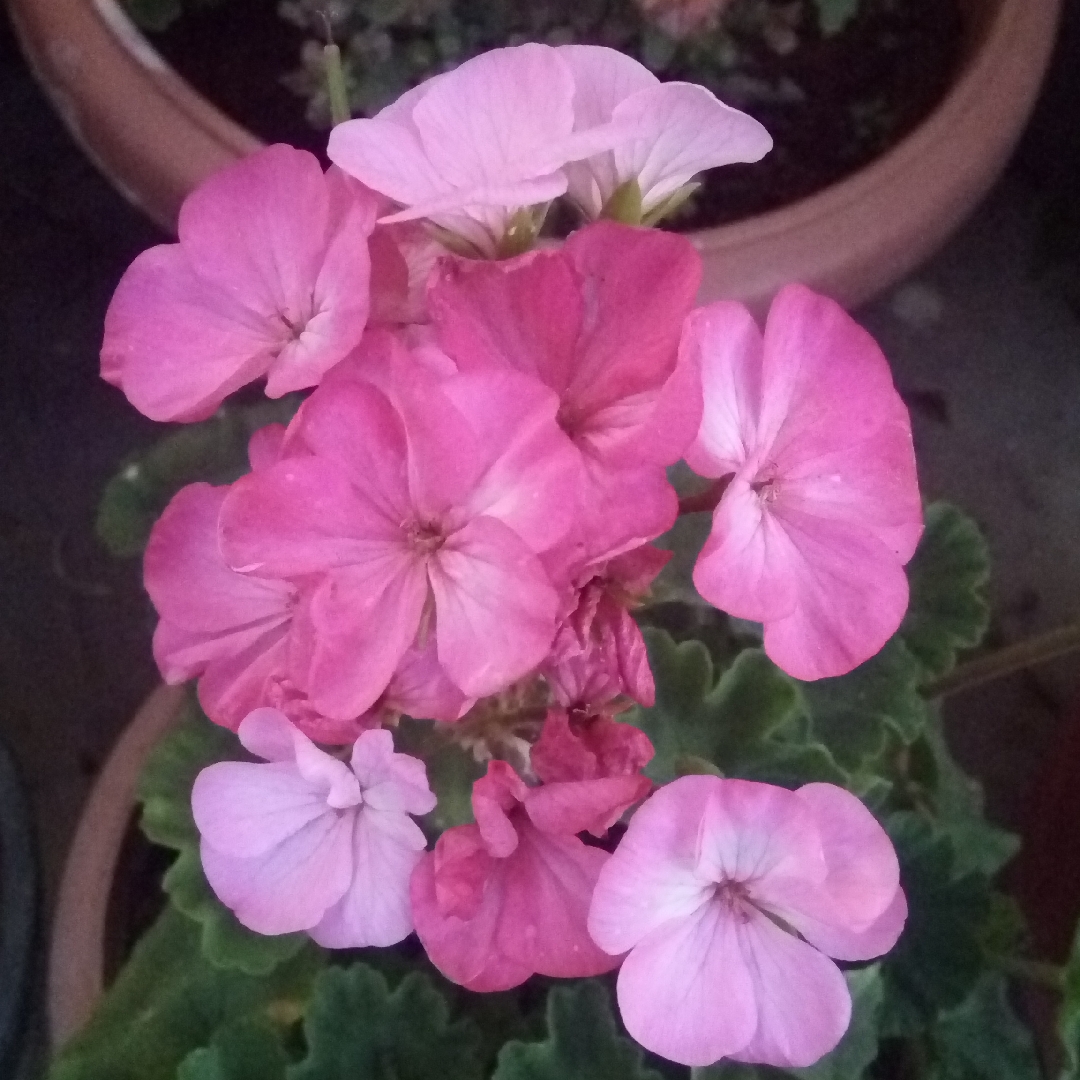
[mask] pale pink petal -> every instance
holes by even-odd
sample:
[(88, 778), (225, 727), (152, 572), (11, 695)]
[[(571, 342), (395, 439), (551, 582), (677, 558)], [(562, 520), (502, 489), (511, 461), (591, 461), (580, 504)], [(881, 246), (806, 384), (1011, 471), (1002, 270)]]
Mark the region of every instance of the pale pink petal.
[(367, 731), (361, 734), (354, 745), (351, 760), (351, 767), (364, 790), (364, 805), (377, 811), (417, 815), (426, 814), (435, 808), (436, 799), (429, 786), (424, 762), (408, 755), (394, 752), (392, 732), (383, 729)]
[(585, 455), (585, 475), (578, 535), (584, 553), (593, 558), (611, 558), (655, 539), (674, 525), (678, 515), (678, 496), (668, 478), (666, 469), (660, 465), (644, 465), (633, 467), (609, 467)]
[(251, 436), (248, 446), (248, 458), (252, 472), (258, 472), (269, 468), (278, 462), (283, 455), (286, 429), (282, 423), (272, 423), (258, 429)]
[(760, 406), (763, 341), (761, 332), (749, 311), (742, 304), (720, 301), (694, 311), (686, 320), (680, 346), (681, 355), (696, 358), (701, 374), (704, 402), (702, 423), (696, 439), (686, 454), (687, 463), (701, 476), (719, 477), (739, 470), (758, 451), (757, 418)]
[(328, 810), (325, 796), (302, 777), (291, 763), (217, 762), (202, 770), (196, 778), (192, 791), (192, 809), (196, 824), (205, 841), (221, 854), (247, 858), (263, 855), (326, 814)]
[(590, 900), (599, 872), (610, 856), (601, 849), (587, 846), (574, 836), (552, 836), (525, 824), (521, 829), (518, 847), (506, 862), (504, 900), (496, 941), (500, 953), (536, 972), (558, 978), (586, 977), (612, 970), (619, 960), (598, 948), (589, 936), (586, 926)]
[(613, 954), (623, 954), (660, 926), (687, 919), (712, 897), (715, 883), (697, 874), (699, 835), (705, 807), (714, 788), (715, 777), (686, 776), (657, 790), (635, 813), (622, 840), (601, 873), (592, 902), (589, 918), (589, 933), (604, 950)]
[(495, 693), (536, 666), (547, 653), (554, 635), (558, 598), (538, 560), (514, 532), (495, 518), (479, 517), (451, 537), (432, 560), (429, 571), (436, 609), (436, 632), (439, 661), (453, 681), (469, 696), (478, 697)]
[[(199, 703), (211, 720), (234, 730), (252, 710), (266, 704), (273, 704), (269, 690), (275, 679), (283, 677), (287, 669), (288, 625), (282, 625), (257, 638), (241, 651), (213, 657), (205, 664), (198, 685)], [(161, 665), (158, 643), (167, 624), (161, 622), (155, 634), (155, 656)]]
[[(702, 783), (694, 788), (694, 793), (708, 789), (708, 797), (702, 806), (697, 869), (701, 877), (718, 882), (729, 880), (748, 883), (754, 898), (770, 896), (777, 883), (793, 879), (807, 883), (824, 883), (827, 872), (822, 843), (814, 812), (793, 792), (773, 785), (737, 779), (705, 777), (711, 784)], [(683, 786), (687, 777), (668, 786)]]
[(628, 1032), (641, 1046), (670, 1060), (689, 1066), (707, 1066), (744, 1048), (753, 1035), (757, 1021), (754, 984), (740, 947), (737, 921), (722, 903), (708, 902), (678, 918), (662, 922), (629, 953), (618, 974), (617, 993), (620, 1012)]
[(204, 840), (200, 849), (202, 863), (208, 882), (221, 901), (235, 913), (240, 922), (257, 933), (275, 935), (309, 929), (317, 924), (327, 910), (341, 898), (351, 881), (353, 870), (352, 837), (356, 814), (337, 815), (330, 810), (262, 854), (251, 858), (238, 858), (221, 853)]
[[(559, 54), (568, 64), (573, 74), (575, 87), (573, 106), (576, 130), (586, 130), (610, 122), (616, 106), (633, 93), (657, 85), (659, 80), (643, 65), (620, 51), (600, 46), (578, 45), (558, 46)], [(621, 183), (617, 173), (614, 155), (610, 151), (567, 165), (568, 193), (590, 218), (598, 218), (604, 203)]]
[(830, 921), (841, 921), (854, 930), (877, 920), (894, 900), (899, 886), (899, 864), (891, 841), (875, 817), (855, 795), (835, 785), (822, 783), (807, 784), (796, 791), (797, 797), (811, 808), (821, 840), (828, 871), (822, 887), (828, 898)]
[(635, 133), (614, 148), (616, 175), (620, 183), (636, 177), (642, 193), (642, 210), (647, 213), (701, 171), (736, 162), (757, 162), (772, 148), (772, 140), (765, 128), (751, 117), (724, 104), (703, 86), (687, 83), (669, 82), (636, 91), (615, 107), (611, 117), (617, 125)]
[(898, 940), (907, 920), (908, 906), (903, 889), (898, 887), (892, 901), (881, 915), (867, 927), (861, 930), (854, 930), (847, 926), (809, 917), (803, 914), (791, 914), (790, 922), (808, 942), (828, 956), (845, 961), (865, 961), (881, 956), (890, 951)]
[(296, 742), (293, 725), (282, 711), (273, 707), (264, 707), (253, 710), (236, 729), (239, 739), (244, 748), (254, 755), (270, 762), (294, 762), (296, 755)]
[[(343, 897), (328, 910), (311, 932), (312, 938), (325, 948), (352, 948), (394, 945), (412, 932), (413, 922), (409, 897), (409, 881), (414, 869), (423, 856), (425, 841), (422, 831), (408, 817), (398, 813), (386, 813), (366, 807), (359, 812), (352, 837), (353, 853), (353, 877)], [(411, 840), (401, 835), (403, 825), (411, 831)]]
[(763, 914), (746, 920), (734, 920), (746, 970), (750, 973), (757, 1014), (757, 1026), (749, 1042), (726, 1055), (740, 1061), (768, 1064), (783, 1068), (805, 1067), (813, 1064), (835, 1047), (848, 1027), (851, 1014), (851, 999), (843, 974), (830, 960), (815, 948), (777, 926)]

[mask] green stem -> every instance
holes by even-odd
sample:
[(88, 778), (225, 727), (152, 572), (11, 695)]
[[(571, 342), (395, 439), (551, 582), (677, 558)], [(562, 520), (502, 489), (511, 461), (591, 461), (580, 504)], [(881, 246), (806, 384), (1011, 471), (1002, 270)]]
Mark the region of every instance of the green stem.
[(323, 47), (325, 73), (330, 103), (332, 122), (335, 126), (350, 119), (351, 115), (339, 48), (335, 43), (331, 42)]
[(992, 965), (1009, 976), (1060, 991), (1064, 989), (1065, 979), (1065, 969), (1060, 965), (1013, 956), (1003, 955), (992, 955), (989, 959)]
[(1080, 621), (981, 656), (961, 665), (926, 688), (924, 692), (927, 697), (942, 697), (965, 691), (1032, 666), (1046, 662), (1080, 649)]

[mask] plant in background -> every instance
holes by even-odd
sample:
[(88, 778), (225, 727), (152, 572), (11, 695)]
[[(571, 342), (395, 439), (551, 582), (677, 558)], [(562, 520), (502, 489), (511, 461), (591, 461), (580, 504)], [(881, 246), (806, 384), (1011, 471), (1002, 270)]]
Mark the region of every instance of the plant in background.
[[(1006, 972), (1048, 976), (1025, 957), (1022, 919), (993, 881), (1017, 844), (982, 818), (980, 792), (949, 757), (934, 699), (985, 627), (986, 552), (974, 526), (950, 506), (920, 504), (908, 418), (878, 346), (837, 304), (795, 284), (779, 293), (762, 331), (742, 305), (723, 301), (693, 311), (701, 264), (690, 242), (646, 227), (676, 207), (699, 170), (762, 157), (770, 143), (762, 127), (695, 86), (659, 82), (629, 58), (599, 47), (527, 45), (485, 54), (409, 93), (376, 116), (335, 126), (325, 175), (310, 154), (275, 145), (212, 178), (184, 204), (178, 243), (145, 251), (123, 277), (106, 320), (101, 372), (150, 417), (191, 423), (109, 486), (100, 532), (128, 554), (145, 544), (144, 581), (159, 616), (153, 652), (167, 681), (198, 680), (198, 701), (152, 757), (141, 782), (144, 832), (178, 854), (163, 881), (168, 900), (89, 1025), (54, 1062), (53, 1080), (347, 1080), (833, 1077), (1038, 1077), (1032, 1039), (1010, 1004)], [(550, 202), (565, 197), (584, 222), (558, 250), (535, 248)], [(240, 415), (226, 397), (263, 378), (274, 404)], [(1072, 1077), (1077, 1069), (1072, 973), (1061, 1021)]]

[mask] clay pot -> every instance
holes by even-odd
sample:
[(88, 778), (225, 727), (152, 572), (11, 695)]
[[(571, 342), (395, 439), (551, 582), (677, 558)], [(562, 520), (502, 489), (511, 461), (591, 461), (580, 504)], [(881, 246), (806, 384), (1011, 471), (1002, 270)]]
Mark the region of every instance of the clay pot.
[[(1028, 117), (1052, 49), (1061, 0), (961, 0), (967, 15), (965, 58), (952, 89), (918, 128), (876, 161), (842, 181), (789, 206), (736, 223), (698, 232), (693, 238), (706, 263), (701, 301), (724, 297), (743, 299), (760, 308), (786, 281), (801, 281), (853, 307), (884, 290), (931, 254), (972, 209), (1000, 173)], [(9, 0), (12, 17), (28, 58), (75, 138), (123, 194), (165, 228), (173, 229), (182, 198), (211, 172), (260, 146), (259, 141), (224, 115), (173, 72), (126, 17), (115, 0)]]
[(105, 987), (107, 920), (120, 853), (134, 815), (137, 779), (152, 748), (178, 719), (186, 690), (182, 687), (161, 687), (151, 694), (113, 748), (87, 800), (66, 861), (55, 911), (48, 969), (48, 1016), (51, 1045), (57, 1049), (88, 1021)]

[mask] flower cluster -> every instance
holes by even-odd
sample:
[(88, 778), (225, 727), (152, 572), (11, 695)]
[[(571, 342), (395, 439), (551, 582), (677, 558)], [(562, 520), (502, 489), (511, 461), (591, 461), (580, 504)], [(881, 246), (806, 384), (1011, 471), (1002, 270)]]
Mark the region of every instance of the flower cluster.
[[(230, 485), (194, 484), (178, 492), (155, 527), (145, 557), (145, 583), (160, 616), (153, 651), (168, 682), (198, 679), (201, 705), (260, 761), (217, 763), (200, 774), (191, 797), (207, 880), (243, 923), (262, 934), (305, 931), (326, 947), (394, 944), (415, 930), (435, 966), (471, 990), (509, 989), (536, 973), (566, 978), (619, 967), (619, 1000), (628, 1029), (645, 1046), (690, 1065), (727, 1057), (785, 1065), (808, 1065), (840, 1039), (851, 1007), (835, 959), (869, 959), (892, 946), (906, 914), (894, 852), (878, 824), (852, 795), (820, 783), (792, 791), (742, 781), (688, 776), (656, 791), (642, 772), (653, 751), (643, 732), (616, 719), (629, 703), (652, 704), (655, 686), (633, 612), (669, 557), (652, 543), (674, 525), (680, 506), (666, 470), (682, 458), (712, 484), (713, 528), (693, 576), (703, 599), (763, 627), (766, 652), (798, 679), (840, 675), (874, 654), (897, 628), (907, 605), (906, 563), (923, 529), (908, 419), (877, 346), (835, 303), (793, 284), (776, 298), (763, 334), (744, 307), (723, 301), (694, 311), (701, 262), (689, 240), (646, 228), (702, 167), (761, 157), (770, 144), (761, 127), (697, 87), (660, 83), (639, 65), (605, 48), (526, 46), (486, 54), (415, 89), (374, 118), (339, 124), (330, 138), (328, 173), (309, 154), (275, 145), (215, 176), (184, 203), (178, 241), (143, 253), (122, 280), (108, 314), (101, 369), (146, 415), (167, 421), (205, 418), (236, 388), (264, 376), (268, 396), (310, 389), (291, 422), (258, 430), (249, 445), (250, 472)], [(423, 762), (393, 750), (399, 715), (430, 720), (488, 762), (472, 793), (473, 823), (443, 830), (431, 851), (415, 819), (436, 807)], [(545, 204), (565, 194), (586, 222), (559, 247), (533, 248)], [(612, 827), (643, 801), (614, 852)]]

